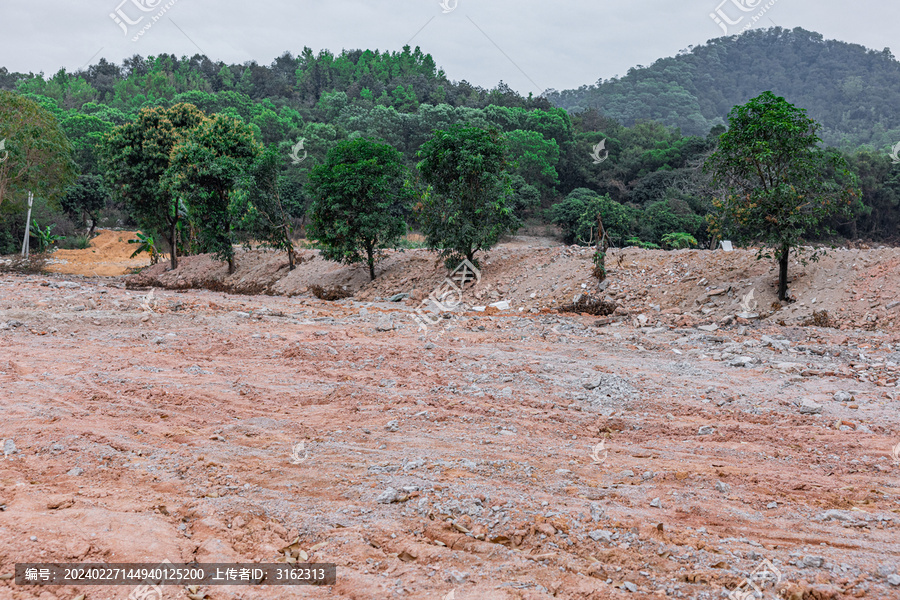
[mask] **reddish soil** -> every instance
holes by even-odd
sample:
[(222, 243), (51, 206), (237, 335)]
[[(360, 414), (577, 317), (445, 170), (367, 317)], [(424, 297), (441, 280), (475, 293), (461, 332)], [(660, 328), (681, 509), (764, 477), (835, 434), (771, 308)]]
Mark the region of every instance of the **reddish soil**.
[[(127, 280), (116, 278), (0, 274), (0, 437), (11, 452), (0, 463), (0, 599), (125, 599), (130, 587), (20, 587), (7, 577), (22, 562), (271, 562), (296, 538), (310, 561), (337, 563), (339, 581), (332, 588), (277, 587), (164, 588), (165, 598), (317, 598), (438, 600), (656, 598), (723, 598), (767, 558), (781, 572), (781, 582), (764, 590), (769, 599), (900, 598), (900, 461), (890, 455), (900, 440), (900, 356), (896, 296), (900, 250), (840, 250), (806, 267), (792, 267), (794, 303), (775, 312), (772, 264), (753, 260), (753, 253), (612, 251), (608, 294), (621, 308), (609, 319), (549, 311), (598, 284), (590, 276), (590, 252), (517, 240), (482, 257), (482, 283), (466, 292), (469, 305), (511, 300), (510, 311), (468, 312), (421, 331), (410, 317), (417, 301), (383, 302), (397, 291), (426, 296), (446, 274), (430, 252), (389, 253), (371, 284), (362, 268), (325, 263), (310, 250), (293, 273), (282, 254), (242, 251), (235, 276), (207, 257), (186, 258), (176, 272), (161, 264)], [(311, 284), (347, 286), (356, 297), (329, 303), (306, 295)], [(762, 320), (733, 318), (748, 290), (755, 289)], [(838, 328), (799, 325), (822, 306)], [(139, 288), (151, 284), (173, 288), (208, 287), (283, 295), (231, 295), (223, 291)]]
[(151, 260), (148, 254), (143, 254), (130, 258), (138, 246), (127, 241), (136, 238), (137, 231), (99, 230), (87, 249), (79, 250), (66, 250), (60, 249), (53, 252), (47, 264), (47, 270), (54, 273), (101, 277), (123, 275), (149, 265)]

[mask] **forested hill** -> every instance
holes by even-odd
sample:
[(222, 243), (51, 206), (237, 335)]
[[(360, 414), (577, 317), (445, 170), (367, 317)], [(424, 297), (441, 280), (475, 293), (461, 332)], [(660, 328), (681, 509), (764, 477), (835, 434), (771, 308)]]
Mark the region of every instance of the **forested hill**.
[(550, 104), (543, 98), (523, 98), (502, 82), (491, 91), (463, 82), (451, 82), (430, 56), (407, 46), (399, 52), (381, 52), (377, 50), (346, 50), (336, 55), (325, 49), (315, 54), (308, 46), (297, 56), (287, 53), (275, 59), (271, 65), (260, 65), (255, 61), (229, 65), (198, 54), (190, 58), (166, 54), (146, 58), (136, 55), (119, 65), (102, 59), (96, 64), (72, 73), (61, 70), (51, 77), (40, 74), (11, 72), (0, 65), (0, 88), (50, 97), (63, 109), (80, 109), (85, 103), (97, 103), (128, 112), (145, 106), (175, 101), (191, 101), (199, 98), (183, 96), (191, 93), (224, 94), (225, 105), (233, 105), (244, 99), (272, 102), (279, 106), (312, 107), (327, 93), (344, 92), (353, 104), (390, 106), (402, 112), (414, 112), (420, 103), (481, 108), (491, 105), (527, 108), (549, 108)]
[(850, 148), (865, 144), (879, 150), (900, 141), (900, 64), (888, 48), (881, 51), (867, 49), (860, 45), (824, 39), (822, 35), (799, 28), (788, 30), (777, 27), (765, 30), (751, 30), (739, 36), (718, 38), (669, 58), (658, 59), (652, 66), (632, 68), (627, 75), (574, 90), (552, 91), (546, 96), (555, 106), (578, 110), (592, 108), (626, 125), (649, 119), (680, 128), (686, 135), (705, 135), (713, 125), (723, 124), (730, 110), (765, 91), (771, 91), (799, 107), (807, 109), (809, 116), (822, 124), (820, 135), (827, 144)]

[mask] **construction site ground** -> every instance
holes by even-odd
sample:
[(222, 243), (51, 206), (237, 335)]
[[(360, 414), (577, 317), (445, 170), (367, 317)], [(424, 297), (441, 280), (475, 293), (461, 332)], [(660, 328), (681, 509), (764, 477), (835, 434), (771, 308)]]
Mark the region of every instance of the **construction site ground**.
[[(238, 250), (235, 274), (209, 256), (185, 257), (174, 272), (164, 262), (131, 276), (125, 260), (134, 249), (112, 232), (111, 249), (92, 264), (89, 249), (54, 257), (56, 273), (0, 275), (0, 599), (127, 599), (134, 586), (22, 586), (13, 579), (14, 564), (33, 562), (136, 563), (312, 562), (337, 564), (335, 586), (163, 586), (164, 599), (316, 598), (434, 600), (665, 598), (720, 599), (758, 587), (767, 599), (900, 598), (900, 273), (899, 249), (834, 249), (815, 263), (791, 263), (790, 303), (776, 302), (776, 265), (750, 251), (611, 249), (606, 283), (592, 277), (592, 249), (561, 246), (545, 239), (515, 238), (480, 256), (480, 278), (462, 290), (462, 305), (423, 327), (412, 317), (449, 274), (436, 254), (422, 249), (386, 253), (370, 283), (366, 267), (325, 262), (314, 249), (298, 251), (299, 265), (290, 272), (284, 252)], [(616, 303), (612, 315), (594, 315), (560, 311), (582, 293)], [(310, 294), (313, 285), (351, 295), (335, 302)], [(117, 264), (118, 274), (96, 269)]]

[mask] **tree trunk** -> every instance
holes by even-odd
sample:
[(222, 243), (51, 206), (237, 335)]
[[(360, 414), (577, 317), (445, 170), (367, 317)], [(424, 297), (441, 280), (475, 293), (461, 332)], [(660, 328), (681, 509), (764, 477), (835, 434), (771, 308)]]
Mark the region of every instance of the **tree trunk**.
[(88, 238), (94, 237), (93, 236), (97, 221), (95, 217), (88, 213), (88, 215), (91, 219), (91, 223), (88, 234)]
[(783, 246), (778, 257), (779, 261), (779, 280), (778, 297), (779, 301), (787, 301), (787, 287), (788, 263), (790, 248), (787, 246)]
[(170, 252), (171, 270), (177, 269), (177, 219), (170, 222), (170, 235), (169, 239), (170, 247)]
[(228, 270), (229, 275), (230, 275), (234, 274), (235, 270), (235, 261), (233, 257), (227, 258)]
[(370, 280), (374, 281), (376, 277), (374, 267), (374, 256), (373, 249), (371, 246), (366, 248), (367, 254), (367, 261), (369, 268)]

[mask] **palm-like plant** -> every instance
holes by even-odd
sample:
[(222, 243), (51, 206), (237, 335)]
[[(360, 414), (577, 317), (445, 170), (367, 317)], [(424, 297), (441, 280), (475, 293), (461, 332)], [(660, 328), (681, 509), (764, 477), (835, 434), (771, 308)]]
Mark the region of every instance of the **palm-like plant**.
[(143, 252), (149, 252), (151, 259), (151, 265), (155, 265), (159, 262), (160, 254), (155, 245), (154, 238), (150, 235), (138, 231), (136, 239), (127, 240), (129, 244), (139, 244), (138, 248), (133, 253), (129, 258), (133, 258)]

